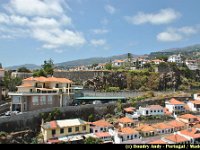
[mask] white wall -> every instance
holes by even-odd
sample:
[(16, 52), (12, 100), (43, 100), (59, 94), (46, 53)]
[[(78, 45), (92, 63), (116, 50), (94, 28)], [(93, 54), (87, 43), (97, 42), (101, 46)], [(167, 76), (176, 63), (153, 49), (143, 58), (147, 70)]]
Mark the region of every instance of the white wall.
[(187, 104), (192, 111), (197, 111), (197, 109), (195, 108), (193, 103), (189, 101)]

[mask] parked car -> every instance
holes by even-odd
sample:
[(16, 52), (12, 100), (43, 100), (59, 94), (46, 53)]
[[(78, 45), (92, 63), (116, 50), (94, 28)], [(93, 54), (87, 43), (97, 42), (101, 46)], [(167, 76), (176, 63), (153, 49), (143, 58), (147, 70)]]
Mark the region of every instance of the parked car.
[(22, 112), (16, 111), (7, 111), (5, 114), (5, 116), (9, 116), (22, 114)]

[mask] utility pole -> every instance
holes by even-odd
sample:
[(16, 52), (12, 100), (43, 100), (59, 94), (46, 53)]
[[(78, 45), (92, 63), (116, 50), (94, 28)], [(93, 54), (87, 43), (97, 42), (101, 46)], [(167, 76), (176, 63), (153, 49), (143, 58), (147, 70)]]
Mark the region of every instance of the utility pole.
[(4, 69), (0, 68), (0, 101), (2, 101), (2, 79), (4, 76)]

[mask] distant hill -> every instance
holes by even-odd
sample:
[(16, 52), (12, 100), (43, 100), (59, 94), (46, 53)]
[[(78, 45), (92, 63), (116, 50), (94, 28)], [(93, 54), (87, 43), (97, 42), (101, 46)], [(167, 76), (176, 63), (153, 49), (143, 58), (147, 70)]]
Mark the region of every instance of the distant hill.
[(23, 64), (25, 65), (20, 65), (14, 66), (6, 67), (6, 69), (11, 70), (17, 70), (18, 68), (25, 67), (28, 69), (33, 70), (42, 68), (40, 66), (33, 64)]
[(186, 58), (193, 59), (199, 59), (200, 57), (200, 44), (194, 44), (196, 45), (186, 46), (188, 47), (177, 48), (173, 48), (159, 51), (150, 53), (149, 56), (149, 58), (155, 58), (156, 56), (163, 55), (169, 56), (175, 54), (181, 54), (185, 56)]
[[(84, 65), (91, 65), (96, 63), (99, 64), (97, 63), (102, 63), (109, 62), (110, 60), (112, 61), (116, 59), (123, 59), (127, 58), (127, 54), (122, 54), (124, 55), (119, 55), (108, 57), (95, 57), (86, 59), (82, 59), (71, 61), (60, 63), (56, 64), (56, 66), (68, 67), (72, 67)], [(138, 55), (134, 55), (132, 54), (133, 57), (138, 57)]]

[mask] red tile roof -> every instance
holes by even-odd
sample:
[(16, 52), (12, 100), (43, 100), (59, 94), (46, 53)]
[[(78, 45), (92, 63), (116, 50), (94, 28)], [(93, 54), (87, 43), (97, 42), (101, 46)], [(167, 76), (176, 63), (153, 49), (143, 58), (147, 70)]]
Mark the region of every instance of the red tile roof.
[(147, 108), (152, 109), (164, 109), (162, 106), (158, 105), (150, 105), (148, 106), (147, 107)]
[(165, 123), (159, 123), (155, 124), (152, 124), (152, 128), (153, 127), (157, 129), (169, 129), (174, 128), (172, 126), (168, 125)]
[(124, 111), (131, 113), (136, 109), (133, 107), (127, 107), (129, 108), (124, 108)]
[(166, 139), (173, 142), (178, 143), (189, 141), (189, 140), (184, 137), (177, 134), (172, 134), (165, 137), (165, 139)]
[(161, 140), (156, 140), (149, 143), (150, 144), (167, 144), (167, 143)]
[(67, 83), (72, 83), (72, 81), (68, 79), (64, 78), (59, 78), (51, 77), (45, 78), (47, 77), (37, 77), (33, 78), (35, 77), (31, 77), (23, 80), (24, 81), (31, 81), (46, 82), (52, 82)]
[(90, 123), (94, 125), (96, 126), (103, 127), (112, 127), (113, 125), (108, 122), (104, 120), (100, 120), (98, 121)]
[(181, 127), (185, 126), (185, 124), (176, 120), (172, 120), (174, 121), (170, 121), (166, 124), (168, 124), (174, 127)]
[(134, 120), (127, 117), (122, 118), (118, 119), (118, 122), (123, 123), (134, 123)]
[(127, 128), (123, 128), (119, 129), (119, 133), (122, 134), (137, 134), (139, 132), (134, 129), (129, 127), (125, 127)]
[(198, 100), (193, 100), (195, 101), (190, 101), (191, 103), (196, 104), (200, 104), (200, 101)]
[(156, 131), (157, 130), (153, 127), (149, 125), (145, 124), (146, 125), (140, 125), (140, 126), (136, 128), (136, 130), (144, 132)]
[(170, 100), (169, 99), (169, 103), (173, 105), (183, 105), (186, 104), (173, 98)]
[(51, 121), (50, 124), (50, 128), (53, 129), (57, 128), (58, 126), (57, 127), (57, 122), (55, 121)]
[(101, 138), (102, 137), (111, 137), (111, 135), (107, 132), (99, 132), (94, 134), (96, 135), (96, 136)]
[(169, 112), (170, 111), (166, 108), (164, 108), (164, 111), (165, 115), (171, 115), (173, 113)]
[(197, 119), (197, 117), (191, 114), (185, 114), (177, 117), (180, 117), (178, 118), (189, 119)]
[(193, 128), (189, 129), (188, 129), (180, 131), (181, 134), (186, 135), (193, 138), (200, 138), (200, 133), (197, 129)]

